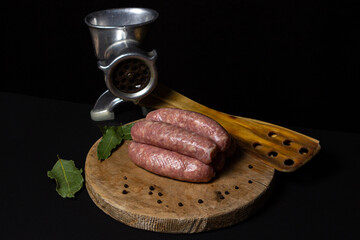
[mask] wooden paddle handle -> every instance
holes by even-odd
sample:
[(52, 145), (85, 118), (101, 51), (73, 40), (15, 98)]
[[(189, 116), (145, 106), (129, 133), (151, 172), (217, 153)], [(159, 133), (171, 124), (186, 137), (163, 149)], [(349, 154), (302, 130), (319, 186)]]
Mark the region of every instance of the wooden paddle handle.
[(178, 108), (197, 112), (208, 116), (216, 121), (220, 124), (235, 138), (242, 149), (255, 154), (267, 164), (280, 171), (289, 172), (294, 171), (304, 164), (317, 154), (320, 149), (320, 145), (318, 140), (312, 138), (288, 129), (275, 125), (257, 120), (226, 114), (207, 107), (198, 103), (163, 85), (158, 84), (155, 90), (148, 96), (140, 101), (139, 105), (155, 109), (168, 107), (169, 108)]

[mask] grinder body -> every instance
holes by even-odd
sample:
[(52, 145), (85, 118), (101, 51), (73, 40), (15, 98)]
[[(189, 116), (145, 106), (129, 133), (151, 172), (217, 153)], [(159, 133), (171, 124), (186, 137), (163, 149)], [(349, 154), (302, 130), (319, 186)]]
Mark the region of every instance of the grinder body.
[(152, 9), (140, 8), (121, 8), (100, 11), (89, 14), (85, 18), (85, 22), (89, 28), (96, 56), (98, 60), (98, 67), (104, 72), (105, 82), (108, 90), (100, 96), (91, 112), (91, 118), (95, 121), (113, 120), (114, 116), (113, 109), (124, 101), (131, 101), (136, 103), (149, 94), (155, 88), (157, 81), (157, 72), (155, 64), (157, 53), (155, 50), (148, 52), (142, 49), (141, 45), (149, 28), (149, 25), (158, 18), (158, 13)]

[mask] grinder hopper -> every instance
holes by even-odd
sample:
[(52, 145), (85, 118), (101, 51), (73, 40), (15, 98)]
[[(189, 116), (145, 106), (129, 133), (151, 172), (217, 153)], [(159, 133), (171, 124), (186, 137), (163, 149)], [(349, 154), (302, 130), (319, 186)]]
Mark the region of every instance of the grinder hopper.
[(85, 22), (89, 28), (96, 56), (98, 60), (98, 66), (104, 73), (106, 86), (109, 89), (100, 96), (91, 112), (91, 118), (95, 121), (113, 120), (115, 116), (113, 111), (116, 106), (125, 101), (131, 101), (136, 103), (149, 94), (155, 88), (157, 81), (157, 71), (155, 65), (157, 54), (155, 50), (147, 52), (140, 48), (150, 24), (156, 20), (158, 16), (157, 12), (151, 9), (141, 8), (120, 8), (100, 11), (88, 14), (85, 18)]

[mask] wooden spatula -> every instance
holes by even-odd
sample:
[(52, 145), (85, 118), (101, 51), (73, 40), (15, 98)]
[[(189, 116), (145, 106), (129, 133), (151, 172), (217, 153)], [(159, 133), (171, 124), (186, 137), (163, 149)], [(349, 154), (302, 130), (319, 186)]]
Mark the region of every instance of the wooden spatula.
[(172, 108), (176, 108), (194, 111), (208, 116), (215, 120), (219, 123), (235, 138), (242, 149), (254, 153), (263, 161), (267, 164), (280, 171), (287, 172), (294, 171), (304, 164), (317, 154), (320, 149), (320, 145), (318, 140), (312, 138), (288, 129), (268, 123), (257, 120), (231, 115), (214, 110), (198, 103), (163, 85), (158, 84), (155, 90), (148, 96), (140, 101), (139, 105), (155, 109), (167, 107)]

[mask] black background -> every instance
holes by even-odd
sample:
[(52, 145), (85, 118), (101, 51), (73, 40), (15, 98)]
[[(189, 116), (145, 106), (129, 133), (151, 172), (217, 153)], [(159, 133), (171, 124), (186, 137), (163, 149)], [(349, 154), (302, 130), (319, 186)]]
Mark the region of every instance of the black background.
[(83, 20), (88, 13), (102, 9), (122, 7), (146, 7), (156, 9), (160, 15), (149, 34), (144, 47), (147, 50), (157, 49), (159, 55), (157, 66), (160, 81), (188, 97), (212, 108), (235, 115), (249, 117), (288, 127), (297, 126), (310, 128), (354, 131), (359, 132), (356, 115), (357, 111), (359, 68), (359, 22), (355, 17), (356, 9), (352, 1), (331, 1), (307, 0), (295, 1), (265, 0), (234, 0), (150, 1), (116, 1), (112, 0), (94, 1), (23, 1), (15, 1), (4, 7), (2, 13), (5, 19), (2, 37), (5, 41), (2, 48), (4, 74), (0, 84), (0, 91), (20, 93), (81, 103), (93, 104), (102, 92), (106, 90), (102, 73), (97, 67), (89, 32)]
[[(18, 0), (2, 5), (2, 78), (0, 82), (0, 100), (2, 135), (0, 146), (1, 170), (0, 212), (1, 216), (0, 238), (5, 239), (178, 239), (358, 239), (359, 233), (358, 148), (360, 128), (358, 123), (359, 37), (358, 9), (354, 6), (355, 1), (284, 0), (158, 1), (117, 1), (111, 0), (35, 1)], [(322, 149), (314, 159), (294, 173), (276, 173), (276, 187), (268, 204), (255, 215), (244, 222), (228, 228), (194, 235), (179, 235), (155, 233), (131, 228), (112, 219), (95, 206), (84, 187), (73, 199), (63, 199), (55, 192), (55, 183), (46, 176), (56, 161), (57, 154), (66, 159), (74, 159), (78, 168), (84, 168), (86, 155), (91, 146), (102, 134), (90, 119), (89, 111), (101, 93), (106, 90), (102, 73), (97, 67), (89, 32), (83, 18), (93, 11), (117, 7), (148, 7), (157, 10), (160, 16), (153, 26), (144, 48), (148, 50), (156, 49), (160, 55), (157, 64), (160, 81), (189, 97), (212, 108), (231, 114), (254, 118), (289, 127), (320, 140)]]
[[(10, 93), (0, 93), (0, 109), (6, 112), (12, 112), (6, 117), (0, 118), (0, 125), (4, 126), (0, 140), (1, 171), (0, 178), (1, 185), (0, 198), (0, 239), (94, 239), (157, 240), (161, 239), (174, 240), (194, 240), (275, 239), (279, 240), (334, 239), (358, 240), (360, 236), (359, 222), (360, 218), (360, 199), (358, 171), (360, 164), (358, 157), (358, 144), (360, 140), (360, 134), (350, 132), (295, 128), (295, 130), (320, 140), (322, 149), (312, 160), (294, 172), (286, 173), (276, 171), (272, 188), (273, 192), (265, 206), (245, 221), (227, 228), (196, 234), (169, 234), (153, 232), (133, 228), (118, 222), (99, 209), (91, 199), (85, 187), (75, 194), (75, 198), (63, 199), (55, 190), (56, 183), (47, 177), (47, 171), (51, 170), (57, 159), (57, 153), (61, 158), (74, 160), (76, 166), (84, 170), (86, 155), (93, 144), (101, 136), (101, 132), (89, 118), (90, 105), (41, 98)], [(20, 108), (25, 104), (29, 107), (19, 111), (11, 110)], [(7, 98), (12, 104), (4, 104)], [(170, 199), (169, 204), (175, 204)], [(229, 190), (231, 196), (233, 190)], [(159, 211), (165, 210), (160, 207)]]

